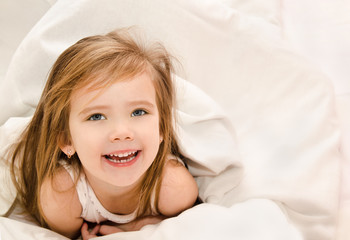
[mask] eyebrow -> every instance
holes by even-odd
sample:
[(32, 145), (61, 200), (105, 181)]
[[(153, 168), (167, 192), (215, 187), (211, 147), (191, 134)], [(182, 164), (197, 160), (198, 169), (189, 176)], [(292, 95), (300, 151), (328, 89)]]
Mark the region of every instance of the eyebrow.
[(80, 111), (78, 115), (84, 115), (90, 112), (92, 112), (96, 110), (103, 110), (110, 109), (110, 107), (106, 105), (96, 105), (88, 107), (84, 108), (81, 112)]
[[(80, 115), (84, 115), (90, 112), (92, 112), (98, 110), (107, 110), (111, 109), (111, 106), (107, 105), (94, 105), (85, 108), (78, 114)], [(131, 101), (127, 103), (127, 106), (132, 106), (130, 107), (137, 106), (144, 106), (151, 109), (155, 108), (155, 104), (151, 103), (150, 101), (144, 100), (134, 100), (136, 101)]]
[(150, 108), (154, 108), (155, 106), (154, 104), (149, 101), (145, 100), (134, 100), (136, 101), (132, 101), (128, 102), (128, 105), (131, 106), (145, 106)]

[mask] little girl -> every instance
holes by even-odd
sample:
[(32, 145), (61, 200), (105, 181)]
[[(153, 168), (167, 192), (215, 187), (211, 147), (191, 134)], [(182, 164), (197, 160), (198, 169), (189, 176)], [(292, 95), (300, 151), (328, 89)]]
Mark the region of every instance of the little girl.
[[(198, 193), (197, 185), (182, 161), (183, 157), (179, 150), (174, 132), (173, 119), (174, 91), (171, 77), (172, 69), (169, 53), (159, 44), (148, 47), (137, 43), (125, 29), (106, 34), (89, 37), (82, 39), (62, 53), (54, 64), (33, 118), (13, 150), (12, 165), (12, 173), (18, 192), (18, 199), (24, 207), (41, 225), (49, 228), (70, 238), (78, 237), (80, 233), (84, 239), (115, 232), (137, 230), (145, 225), (157, 223), (167, 217), (175, 216), (195, 203)], [(89, 232), (86, 222), (93, 222), (98, 224)]]

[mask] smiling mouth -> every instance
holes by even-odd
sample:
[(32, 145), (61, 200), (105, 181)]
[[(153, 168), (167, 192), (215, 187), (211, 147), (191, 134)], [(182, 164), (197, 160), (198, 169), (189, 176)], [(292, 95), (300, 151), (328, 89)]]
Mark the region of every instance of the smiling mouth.
[(136, 158), (137, 154), (138, 156), (139, 151), (133, 151), (124, 153), (116, 154), (112, 154), (104, 155), (105, 158), (109, 161), (115, 163), (127, 163), (131, 161)]

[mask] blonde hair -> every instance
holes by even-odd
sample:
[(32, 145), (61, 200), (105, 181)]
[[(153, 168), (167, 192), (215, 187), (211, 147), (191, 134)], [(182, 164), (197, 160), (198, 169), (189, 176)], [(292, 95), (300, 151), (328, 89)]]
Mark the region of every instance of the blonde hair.
[[(145, 71), (148, 72), (153, 81), (156, 92), (156, 99), (160, 115), (159, 126), (163, 139), (156, 157), (153, 163), (146, 172), (140, 187), (140, 200), (138, 211), (139, 217), (149, 214), (152, 191), (156, 191), (156, 205), (157, 207), (162, 173), (166, 157), (170, 153), (180, 156), (174, 132), (173, 123), (174, 90), (172, 80), (173, 65), (172, 58), (160, 42), (146, 47), (143, 43), (137, 43), (128, 30), (122, 29), (103, 35), (99, 35), (83, 38), (63, 52), (58, 58), (53, 66), (34, 115), (30, 123), (24, 132), (20, 141), (13, 150), (12, 163), (12, 175), (18, 191), (18, 200), (33, 217), (43, 226), (47, 226), (40, 205), (40, 191), (44, 178), (48, 177), (52, 179), (60, 166), (59, 160), (67, 158), (59, 147), (59, 142), (69, 144), (71, 140), (68, 121), (70, 110), (70, 101), (72, 92), (93, 83), (93, 87), (102, 88), (107, 87), (115, 82), (132, 77)], [(69, 163), (74, 165), (77, 169), (81, 170), (81, 165), (77, 153), (70, 159)]]

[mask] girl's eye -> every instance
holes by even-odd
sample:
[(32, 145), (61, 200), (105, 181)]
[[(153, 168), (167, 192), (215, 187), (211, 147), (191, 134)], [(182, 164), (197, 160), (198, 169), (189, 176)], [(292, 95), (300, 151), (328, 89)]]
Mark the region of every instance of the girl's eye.
[(139, 109), (137, 110), (135, 110), (131, 115), (132, 117), (145, 115), (147, 112), (143, 110)]
[(94, 114), (88, 118), (88, 120), (93, 121), (101, 120), (105, 120), (106, 118), (101, 114)]

